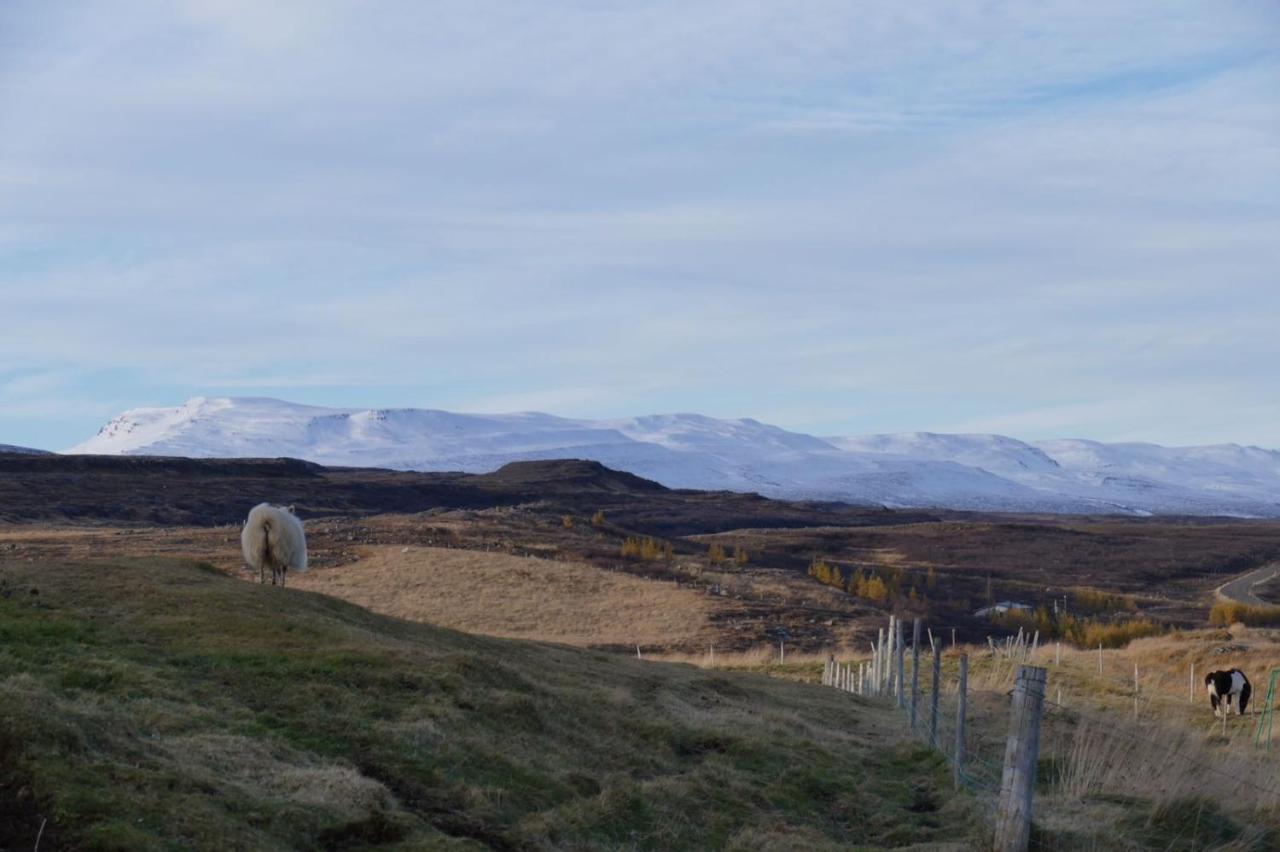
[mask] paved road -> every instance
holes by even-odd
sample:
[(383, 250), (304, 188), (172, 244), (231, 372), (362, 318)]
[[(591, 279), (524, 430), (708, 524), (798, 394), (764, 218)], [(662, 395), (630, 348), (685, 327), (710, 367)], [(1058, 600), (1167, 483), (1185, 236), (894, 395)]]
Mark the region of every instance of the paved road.
[(1217, 593), (1219, 597), (1255, 606), (1272, 606), (1273, 604), (1260, 598), (1253, 593), (1253, 587), (1258, 584), (1274, 577), (1280, 572), (1280, 563), (1271, 563), (1234, 579), (1217, 588)]

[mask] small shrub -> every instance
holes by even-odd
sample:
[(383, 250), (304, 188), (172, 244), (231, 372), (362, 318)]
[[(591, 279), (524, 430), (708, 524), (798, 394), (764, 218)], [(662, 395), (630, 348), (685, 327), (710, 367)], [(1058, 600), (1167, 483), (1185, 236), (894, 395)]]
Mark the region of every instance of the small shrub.
[(843, 588), (844, 584), (842, 573), (838, 568), (834, 568), (821, 557), (815, 557), (811, 562), (808, 574), (822, 584)]
[(605, 524), (605, 514), (602, 510), (598, 510), (591, 516), (591, 523), (593, 527), (602, 528)]
[(1210, 612), (1210, 625), (1225, 627), (1236, 622), (1251, 626), (1280, 626), (1280, 607), (1252, 606), (1234, 601), (1220, 601), (1213, 606)]
[(1146, 618), (1134, 618), (1112, 621), (1060, 613), (1055, 616), (1042, 607), (1034, 613), (1015, 611), (995, 615), (990, 618), (993, 622), (1009, 630), (1021, 628), (1026, 632), (1039, 631), (1042, 640), (1059, 638), (1079, 648), (1097, 648), (1100, 644), (1106, 648), (1122, 648), (1134, 639), (1164, 634), (1169, 630), (1166, 626)]
[(1132, 613), (1137, 611), (1137, 605), (1133, 598), (1125, 595), (1114, 594), (1086, 588), (1076, 590), (1073, 594), (1077, 610), (1092, 614), (1118, 612), (1127, 612)]
[(664, 543), (650, 537), (641, 538), (635, 537), (627, 537), (621, 546), (621, 555), (625, 558), (638, 558), (644, 561), (656, 561), (663, 558), (669, 561), (673, 558), (673, 549), (670, 543)]
[(568, 529), (573, 527), (573, 519), (571, 515), (565, 514), (567, 515), (563, 515), (561, 520), (564, 528)]
[(886, 602), (889, 598), (889, 589), (881, 578), (877, 575), (874, 575), (867, 580), (863, 597), (875, 603), (882, 604)]

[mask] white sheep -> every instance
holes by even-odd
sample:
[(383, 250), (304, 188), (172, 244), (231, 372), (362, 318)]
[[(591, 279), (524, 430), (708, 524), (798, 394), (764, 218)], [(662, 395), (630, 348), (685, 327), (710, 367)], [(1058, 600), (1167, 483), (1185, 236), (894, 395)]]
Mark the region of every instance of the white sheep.
[(284, 507), (263, 503), (256, 506), (250, 511), (242, 532), (241, 539), (243, 555), (250, 567), (259, 569), (260, 583), (265, 583), (265, 572), (269, 567), (272, 577), (272, 585), (285, 586), (285, 574), (289, 569), (307, 571), (307, 554), (305, 536), (302, 523), (296, 516), (292, 506)]

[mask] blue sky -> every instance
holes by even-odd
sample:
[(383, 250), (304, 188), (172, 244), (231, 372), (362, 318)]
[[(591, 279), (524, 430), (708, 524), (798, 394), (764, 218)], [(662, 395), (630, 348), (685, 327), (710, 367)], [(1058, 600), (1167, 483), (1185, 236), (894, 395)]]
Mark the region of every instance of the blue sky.
[(58, 4), (12, 0), (0, 5), (0, 441), (61, 449), (83, 439), (119, 410), (206, 395), (268, 395), (317, 404), (546, 411), (578, 417), (685, 411), (759, 419), (818, 434), (927, 430), (1188, 443), (1234, 441), (1280, 447), (1280, 6), (1272, 2), (732, 2), (358, 3), (179, 0)]

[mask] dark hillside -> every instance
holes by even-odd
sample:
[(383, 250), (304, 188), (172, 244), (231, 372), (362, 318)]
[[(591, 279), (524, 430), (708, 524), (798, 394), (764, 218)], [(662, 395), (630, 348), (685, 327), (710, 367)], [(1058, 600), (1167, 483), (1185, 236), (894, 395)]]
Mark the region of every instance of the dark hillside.
[(749, 527), (764, 528), (805, 526), (810, 524), (851, 525), (906, 523), (936, 517), (930, 513), (769, 500), (753, 494), (670, 490), (649, 480), (590, 461), (560, 460), (511, 463), (491, 473), (411, 472), (357, 468), (329, 468), (296, 459), (200, 459), (134, 456), (0, 455), (0, 522), (61, 522), (211, 526), (242, 522), (249, 507), (263, 501), (296, 505), (304, 517), (422, 512), (434, 509), (475, 509), (540, 502), (548, 513), (590, 514), (603, 509), (619, 524), (654, 535), (681, 535)]

